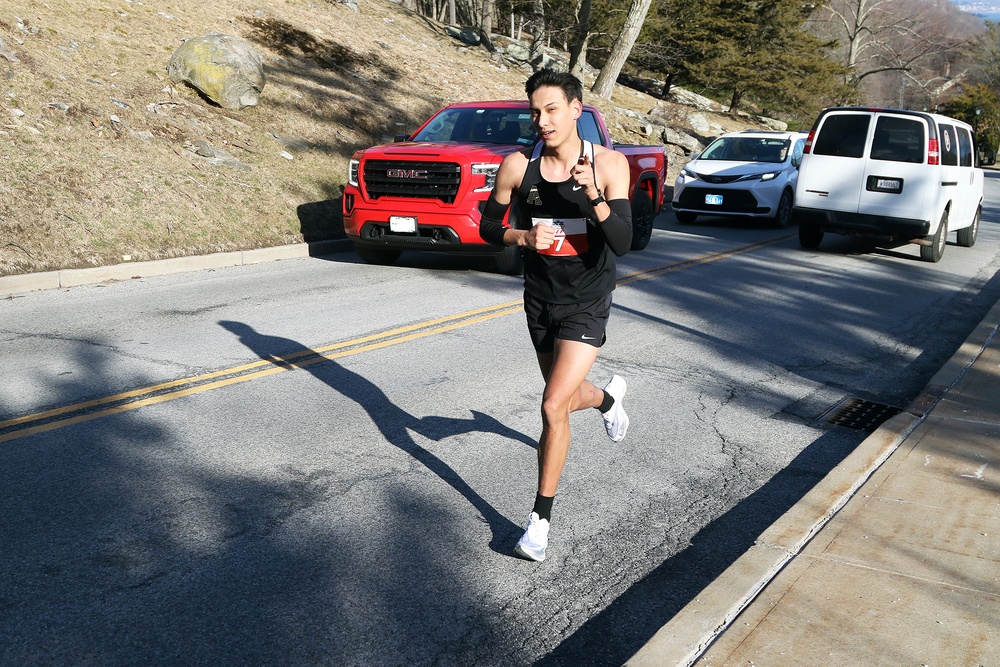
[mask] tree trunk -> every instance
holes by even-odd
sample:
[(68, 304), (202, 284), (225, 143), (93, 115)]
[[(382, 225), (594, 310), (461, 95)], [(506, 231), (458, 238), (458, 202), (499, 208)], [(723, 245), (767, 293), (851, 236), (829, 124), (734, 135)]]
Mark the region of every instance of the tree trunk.
[(628, 57), (642, 27), (651, 4), (651, 0), (632, 0), (621, 35), (614, 46), (592, 89), (593, 94), (610, 100), (614, 85)]
[(545, 42), (545, 27), (544, 4), (544, 0), (533, 0), (532, 11), (532, 26), (533, 36), (530, 48), (529, 57), (529, 61), (534, 71), (537, 71), (543, 67), (544, 59), (542, 47)]
[(660, 95), (660, 99), (667, 99), (670, 92), (675, 74), (672, 72), (666, 76), (666, 79)]
[(496, 51), (492, 43), (491, 36), (493, 28), (493, 18), (495, 10), (495, 0), (483, 0), (482, 17), (480, 28), (480, 45), (492, 53)]
[(573, 32), (573, 41), (570, 48), (569, 72), (583, 82), (586, 63), (586, 56), (590, 33), (590, 19), (592, 4), (592, 0), (578, 0), (577, 13), (577, 22)]
[(731, 99), (730, 106), (728, 113), (733, 116), (737, 116), (738, 112), (739, 106), (741, 102), (743, 91), (737, 88), (738, 89), (734, 89)]

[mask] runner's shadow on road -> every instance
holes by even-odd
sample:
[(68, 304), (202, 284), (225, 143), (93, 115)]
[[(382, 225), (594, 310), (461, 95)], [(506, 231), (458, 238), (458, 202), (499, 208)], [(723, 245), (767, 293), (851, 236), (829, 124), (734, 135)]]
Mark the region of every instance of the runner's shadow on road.
[(522, 442), (535, 449), (536, 443), (524, 434), (505, 426), (489, 415), (473, 410), (470, 419), (454, 418), (434, 415), (418, 418), (396, 406), (380, 388), (369, 380), (291, 339), (259, 333), (250, 326), (240, 322), (220, 321), (219, 325), (235, 334), (243, 344), (262, 359), (282, 367), (304, 369), (342, 395), (354, 401), (365, 410), (386, 441), (413, 457), (459, 493), (479, 512), (493, 532), (489, 547), (497, 553), (509, 555), (515, 538), (520, 535), (522, 528), (505, 517), (463, 480), (459, 474), (438, 456), (416, 442), (410, 433), (415, 432), (431, 440), (439, 441), (452, 436), (475, 432), (491, 433)]

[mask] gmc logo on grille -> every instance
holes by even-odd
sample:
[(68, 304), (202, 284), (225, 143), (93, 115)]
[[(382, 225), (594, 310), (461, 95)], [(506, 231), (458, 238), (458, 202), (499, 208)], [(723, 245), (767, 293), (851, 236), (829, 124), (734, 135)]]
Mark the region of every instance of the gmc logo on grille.
[(387, 175), (389, 178), (400, 179), (428, 179), (428, 174), (427, 170), (411, 169), (387, 169)]

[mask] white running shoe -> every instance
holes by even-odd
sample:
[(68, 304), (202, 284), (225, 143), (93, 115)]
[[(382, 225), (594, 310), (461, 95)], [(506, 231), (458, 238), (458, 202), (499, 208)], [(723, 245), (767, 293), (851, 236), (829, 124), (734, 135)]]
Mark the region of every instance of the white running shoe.
[(541, 519), (537, 513), (532, 511), (525, 532), (518, 542), (514, 550), (517, 555), (527, 559), (539, 562), (544, 561), (548, 538), (549, 526), (549, 520)]
[(629, 424), (629, 420), (623, 405), (624, 396), (627, 390), (627, 384), (621, 376), (615, 374), (604, 388), (605, 392), (614, 398), (614, 403), (611, 409), (603, 415), (607, 434), (612, 441), (619, 442), (625, 437)]

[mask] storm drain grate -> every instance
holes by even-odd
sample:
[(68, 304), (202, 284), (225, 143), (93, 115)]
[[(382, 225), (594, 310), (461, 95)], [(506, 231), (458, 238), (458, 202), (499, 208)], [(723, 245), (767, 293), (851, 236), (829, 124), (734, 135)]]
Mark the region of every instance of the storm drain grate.
[(849, 396), (822, 416), (820, 420), (833, 424), (867, 432), (874, 432), (883, 422), (903, 411), (898, 408)]

